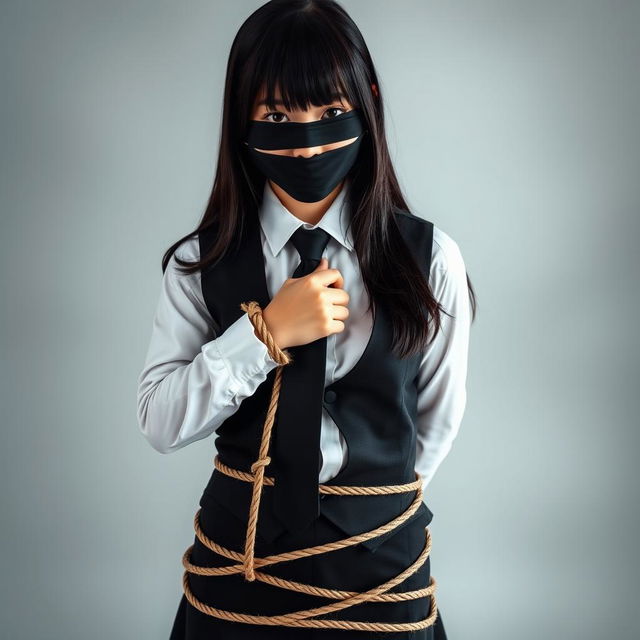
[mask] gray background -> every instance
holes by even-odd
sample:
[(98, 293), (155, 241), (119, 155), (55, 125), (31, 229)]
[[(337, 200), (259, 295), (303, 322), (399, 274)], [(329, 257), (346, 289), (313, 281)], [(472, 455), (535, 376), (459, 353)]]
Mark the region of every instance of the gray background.
[[(426, 500), (434, 513), (432, 561), (439, 603), (450, 639), (637, 638), (638, 486), (635, 465), (638, 448), (638, 308), (639, 100), (638, 81), (640, 8), (637, 2), (474, 0), (452, 2), (367, 0), (343, 2), (365, 35), (381, 77), (394, 160), (413, 211), (432, 220), (458, 242), (479, 297), (479, 315), (472, 331), (466, 416), (454, 447), (431, 484)], [(40, 1), (1, 2), (1, 70), (2, 354), (2, 636), (13, 639), (167, 639), (181, 592), (182, 554), (193, 539), (193, 515), (212, 466), (211, 438), (167, 456), (156, 453), (137, 430), (135, 395), (159, 291), (161, 255), (168, 245), (195, 227), (209, 194), (216, 157), (225, 66), (232, 37), (258, 2)]]

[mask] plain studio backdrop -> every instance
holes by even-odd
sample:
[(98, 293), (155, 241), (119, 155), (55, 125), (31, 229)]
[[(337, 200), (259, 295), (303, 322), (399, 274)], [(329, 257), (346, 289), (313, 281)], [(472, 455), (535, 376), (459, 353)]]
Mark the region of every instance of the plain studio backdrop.
[[(438, 583), (437, 596), (450, 639), (637, 639), (638, 513), (638, 311), (640, 167), (638, 63), (640, 59), (639, 2), (466, 0), (460, 2), (343, 0), (364, 34), (379, 70), (393, 158), (413, 212), (433, 221), (458, 242), (478, 295), (479, 313), (471, 334), (467, 411), (458, 437), (424, 496), (432, 511), (432, 572)], [(161, 281), (160, 257), (169, 244), (196, 227), (209, 195), (216, 160), (226, 59), (237, 28), (261, 1), (2, 1), (0, 21), (1, 72), (2, 352), (2, 636), (12, 640), (167, 639), (182, 590), (182, 554), (193, 541), (193, 515), (213, 465), (213, 436), (170, 455), (160, 455), (143, 439), (136, 421), (136, 378), (143, 364)]]

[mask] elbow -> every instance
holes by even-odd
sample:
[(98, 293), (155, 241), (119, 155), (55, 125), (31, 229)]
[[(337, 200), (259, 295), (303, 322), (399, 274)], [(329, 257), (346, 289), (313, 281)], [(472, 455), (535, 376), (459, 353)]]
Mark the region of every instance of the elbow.
[(170, 453), (172, 450), (171, 445), (163, 436), (162, 431), (149, 421), (143, 418), (138, 418), (139, 429), (142, 434), (151, 447), (159, 453), (164, 454)]
[(155, 451), (162, 454), (168, 454), (174, 450), (169, 444), (160, 438), (156, 437), (153, 432), (142, 430), (143, 434), (148, 442)]
[(176, 449), (174, 439), (166, 425), (162, 422), (161, 417), (153, 415), (153, 409), (151, 400), (152, 393), (145, 394), (139, 394), (138, 398), (137, 413), (137, 421), (139, 430), (154, 450), (162, 454), (167, 454), (172, 452)]

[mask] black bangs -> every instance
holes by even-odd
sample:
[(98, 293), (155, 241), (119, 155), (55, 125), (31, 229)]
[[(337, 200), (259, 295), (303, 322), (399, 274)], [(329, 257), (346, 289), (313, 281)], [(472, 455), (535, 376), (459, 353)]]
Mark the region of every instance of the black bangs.
[[(288, 110), (306, 110), (311, 106), (320, 106), (347, 99), (356, 108), (359, 102), (356, 79), (349, 69), (349, 61), (354, 51), (321, 13), (301, 11), (282, 15), (256, 45), (249, 64), (253, 71), (253, 96), (264, 95), (268, 109), (276, 109), (281, 106)], [(282, 104), (276, 101), (276, 87), (281, 91)]]

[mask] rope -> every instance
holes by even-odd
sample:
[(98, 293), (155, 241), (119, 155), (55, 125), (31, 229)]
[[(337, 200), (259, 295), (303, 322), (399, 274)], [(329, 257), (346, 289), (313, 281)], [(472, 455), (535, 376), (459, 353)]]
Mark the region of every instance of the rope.
[[(252, 484), (252, 490), (244, 549), (242, 553), (221, 546), (205, 535), (200, 525), (200, 509), (195, 513), (194, 526), (197, 539), (210, 550), (238, 563), (222, 567), (207, 567), (195, 565), (190, 562), (193, 544), (183, 553), (183, 590), (189, 603), (203, 613), (229, 621), (252, 624), (390, 632), (419, 630), (433, 625), (437, 617), (437, 608), (435, 596), (436, 582), (432, 575), (426, 588), (403, 592), (387, 592), (420, 569), (429, 556), (431, 548), (431, 535), (429, 529), (425, 528), (426, 537), (425, 546), (416, 560), (402, 572), (386, 582), (364, 592), (357, 592), (323, 588), (274, 576), (257, 570), (261, 567), (345, 548), (385, 534), (400, 526), (416, 512), (422, 501), (422, 477), (417, 473), (414, 482), (398, 485), (368, 486), (342, 486), (319, 484), (320, 493), (339, 495), (383, 495), (416, 491), (415, 498), (404, 512), (387, 523), (369, 531), (330, 543), (290, 551), (261, 558), (255, 556), (255, 544), (259, 509), (263, 485), (275, 485), (275, 478), (265, 475), (265, 467), (270, 464), (269, 447), (281, 386), (283, 366), (293, 362), (290, 353), (279, 348), (265, 324), (259, 303), (253, 301), (239, 305), (248, 314), (258, 337), (267, 347), (271, 356), (278, 364), (264, 426), (257, 460), (252, 464), (250, 472), (235, 469), (221, 462), (216, 454), (214, 461), (215, 468), (226, 475)], [(229, 575), (242, 572), (246, 581), (257, 580), (289, 590), (339, 600), (325, 606), (278, 615), (250, 615), (216, 608), (198, 600), (190, 589), (188, 573), (206, 576)], [(428, 617), (415, 622), (401, 623), (383, 623), (311, 618), (344, 609), (362, 602), (395, 602), (426, 597), (430, 596), (431, 605)]]

